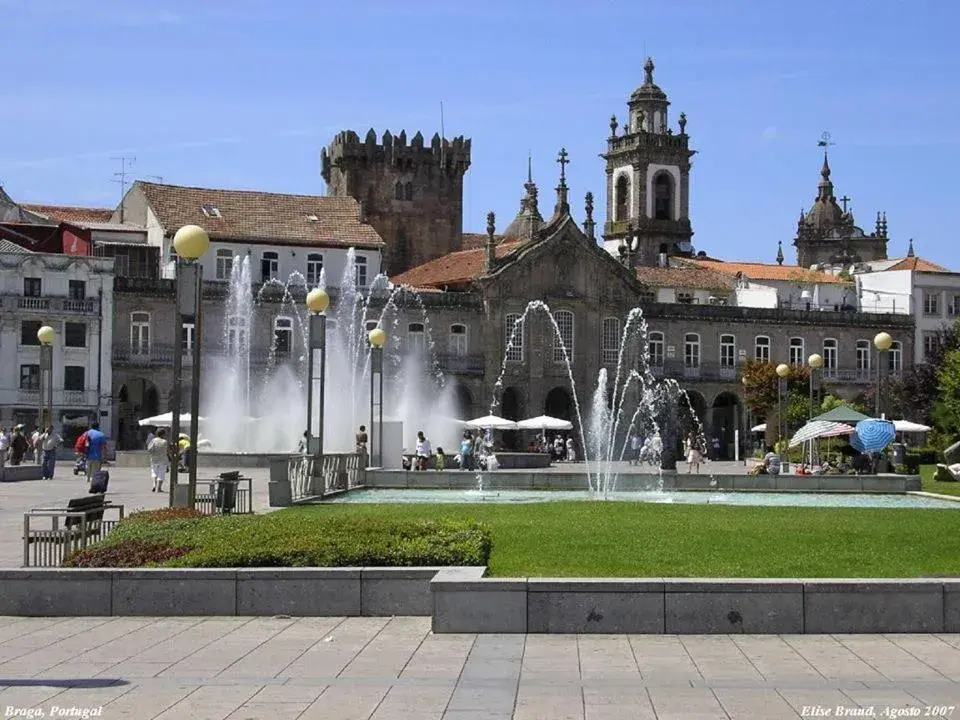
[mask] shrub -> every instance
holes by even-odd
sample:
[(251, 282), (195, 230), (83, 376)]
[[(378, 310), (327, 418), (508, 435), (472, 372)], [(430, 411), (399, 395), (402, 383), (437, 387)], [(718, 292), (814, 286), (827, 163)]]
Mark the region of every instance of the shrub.
[(144, 510), (135, 512), (125, 518), (125, 522), (129, 523), (140, 522), (148, 523), (161, 522), (172, 520), (197, 519), (208, 516), (196, 509), (184, 507), (167, 507), (153, 510)]
[[(278, 567), (419, 566), (486, 565), (491, 551), (490, 533), (484, 526), (470, 520), (398, 520), (387, 518), (351, 518), (299, 512), (295, 510), (256, 516), (209, 516), (158, 521), (137, 521), (134, 514), (93, 549), (99, 549), (134, 542), (139, 544), (131, 547), (173, 547), (190, 549), (155, 560), (148, 558), (144, 561), (178, 567)], [(117, 555), (123, 559), (131, 551)]]
[(83, 568), (121, 567), (138, 567), (158, 565), (172, 559), (180, 557), (190, 552), (191, 548), (183, 546), (178, 546), (157, 542), (147, 542), (131, 539), (112, 544), (102, 544), (74, 552), (63, 564), (68, 567)]

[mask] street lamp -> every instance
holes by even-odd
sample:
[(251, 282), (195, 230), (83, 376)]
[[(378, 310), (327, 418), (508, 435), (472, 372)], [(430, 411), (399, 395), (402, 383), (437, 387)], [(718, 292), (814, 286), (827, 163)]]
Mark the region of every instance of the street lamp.
[[(324, 446), (325, 360), (326, 318), (325, 313), (329, 305), (329, 297), (324, 289), (316, 288), (307, 293), (305, 303), (310, 314), (308, 332), (308, 377), (307, 410), (307, 431), (306, 446), (308, 454), (315, 456), (323, 456)], [(313, 433), (314, 351), (320, 350), (320, 372), (318, 437), (314, 438)]]
[(191, 422), (189, 437), (190, 447), (188, 462), (188, 482), (185, 498), (178, 488), (178, 462), (176, 453), (171, 461), (170, 492), (170, 505), (195, 507), (197, 472), (197, 449), (199, 429), (200, 377), (202, 325), (202, 266), (198, 261), (209, 249), (210, 240), (205, 230), (197, 225), (187, 225), (180, 228), (174, 236), (173, 245), (176, 254), (175, 323), (175, 350), (173, 354), (173, 385), (171, 441), (179, 448), (182, 377), (182, 356), (184, 348), (184, 323), (193, 323), (190, 412)]
[[(790, 366), (784, 363), (777, 365), (775, 372), (778, 377), (778, 444), (786, 435), (786, 419), (784, 411), (784, 405), (787, 395), (787, 384), (791, 371)], [(781, 460), (782, 462), (786, 454), (785, 449), (781, 453)]]
[[(376, 327), (369, 332), (368, 339), (370, 345), (371, 361), (370, 384), (370, 467), (382, 467), (383, 459), (383, 349), (388, 337), (382, 328)], [(378, 422), (376, 434), (377, 448), (376, 463), (373, 458), (374, 438), (374, 413), (375, 405), (378, 409)], [(378, 384), (378, 390), (375, 403), (375, 388)], [(378, 375), (379, 383), (375, 382)]]
[(810, 383), (809, 392), (810, 396), (809, 415), (810, 420), (814, 417), (815, 403), (821, 388), (821, 370), (824, 363), (824, 359), (820, 354), (814, 353), (808, 357), (808, 364), (811, 370), (810, 375)]
[(888, 370), (885, 353), (892, 347), (893, 340), (890, 334), (886, 332), (880, 332), (874, 338), (874, 344), (877, 349), (877, 384), (875, 406), (875, 414), (878, 418), (883, 416), (882, 397), (882, 393), (881, 389)]
[(53, 391), (53, 349), (52, 345), (56, 336), (54, 329), (44, 324), (37, 332), (37, 337), (40, 343), (40, 363), (38, 425), (42, 431), (46, 429), (48, 423), (52, 425)]

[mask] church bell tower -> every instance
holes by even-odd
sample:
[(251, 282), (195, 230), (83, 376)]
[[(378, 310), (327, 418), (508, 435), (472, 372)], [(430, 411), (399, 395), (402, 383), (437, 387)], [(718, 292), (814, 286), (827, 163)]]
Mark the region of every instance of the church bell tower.
[(617, 116), (611, 117), (607, 152), (600, 156), (606, 161), (607, 213), (603, 236), (606, 244), (627, 245), (636, 265), (656, 265), (663, 254), (688, 253), (693, 251), (691, 240), (693, 233), (689, 217), (689, 176), (693, 151), (689, 147), (685, 113), (680, 113), (677, 134), (669, 125), (668, 110), (670, 103), (665, 92), (653, 82), (654, 64), (651, 57), (644, 63), (644, 83), (631, 94), (628, 104), (628, 115), (619, 135)]

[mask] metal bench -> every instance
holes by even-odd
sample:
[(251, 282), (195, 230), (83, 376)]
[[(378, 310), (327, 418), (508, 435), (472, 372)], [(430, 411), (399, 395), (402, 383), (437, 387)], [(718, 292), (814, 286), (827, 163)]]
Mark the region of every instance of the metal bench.
[[(124, 517), (124, 506), (106, 501), (102, 494), (70, 499), (66, 508), (36, 508), (25, 513), (23, 538), (24, 558), (23, 566), (49, 567), (61, 565), (71, 553), (103, 538)], [(31, 527), (31, 519), (49, 518), (52, 525), (48, 528)], [(115, 510), (119, 514), (115, 519), (104, 519), (105, 512)]]
[[(198, 490), (195, 497), (195, 505), (198, 510), (207, 514), (218, 514), (223, 512), (217, 502), (217, 486), (221, 479), (198, 480)], [(236, 491), (235, 505), (228, 513), (235, 514), (253, 514), (252, 499), (252, 478), (240, 476), (235, 479), (238, 484)], [(201, 483), (208, 487), (204, 492), (200, 490)]]

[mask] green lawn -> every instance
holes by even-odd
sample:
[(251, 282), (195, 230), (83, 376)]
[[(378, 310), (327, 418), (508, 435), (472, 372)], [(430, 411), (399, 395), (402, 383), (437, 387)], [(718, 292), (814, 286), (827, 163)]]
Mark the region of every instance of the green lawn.
[(960, 482), (936, 482), (932, 479), (936, 468), (936, 465), (921, 465), (920, 472), (922, 483), (922, 489), (927, 492), (942, 494), (947, 495), (960, 496)]
[(883, 509), (740, 507), (713, 505), (668, 505), (625, 502), (555, 502), (517, 505), (344, 504), (289, 508), (279, 514), (303, 514), (322, 524), (325, 518), (365, 520), (378, 517), (396, 520), (427, 518), (475, 519), (488, 527), (492, 535), (491, 574), (498, 576), (715, 577), (911, 577), (960, 575), (960, 511), (945, 509)]

